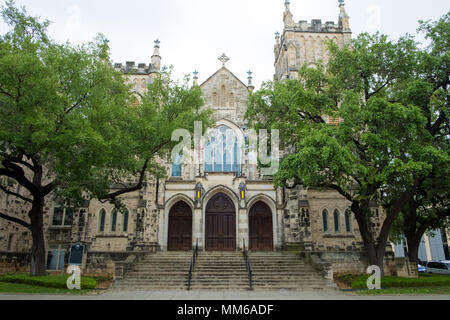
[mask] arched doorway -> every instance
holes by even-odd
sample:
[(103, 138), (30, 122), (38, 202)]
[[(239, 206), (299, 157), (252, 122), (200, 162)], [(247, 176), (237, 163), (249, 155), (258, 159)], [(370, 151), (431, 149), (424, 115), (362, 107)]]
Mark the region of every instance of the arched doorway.
[(261, 201), (259, 201), (251, 207), (249, 215), (249, 249), (253, 251), (273, 251), (273, 227), (272, 214), (271, 210), (268, 205)]
[(192, 250), (192, 211), (188, 204), (182, 201), (180, 201), (174, 205), (170, 211), (169, 216), (168, 243), (168, 251), (187, 251)]
[(208, 203), (206, 209), (205, 237), (206, 249), (208, 251), (236, 251), (236, 212), (235, 207), (231, 199), (225, 194), (220, 193), (211, 198), (211, 199)]

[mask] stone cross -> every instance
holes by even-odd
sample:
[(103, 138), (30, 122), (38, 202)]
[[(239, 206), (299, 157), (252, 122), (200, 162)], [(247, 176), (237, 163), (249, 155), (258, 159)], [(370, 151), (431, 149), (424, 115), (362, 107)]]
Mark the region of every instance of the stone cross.
[(225, 53), (220, 57), (217, 59), (222, 62), (223, 66), (224, 68), (226, 63), (227, 62), (231, 59), (229, 58), (225, 55)]

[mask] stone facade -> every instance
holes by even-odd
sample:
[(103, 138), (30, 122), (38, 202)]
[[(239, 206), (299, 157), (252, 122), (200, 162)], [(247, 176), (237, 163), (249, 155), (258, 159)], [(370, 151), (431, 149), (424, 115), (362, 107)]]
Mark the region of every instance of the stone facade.
[(315, 19), (309, 23), (303, 20), (295, 23), (293, 19), (293, 15), (290, 10), (290, 2), (286, 1), (285, 5), (284, 20), (284, 30), (282, 34), (276, 33), (276, 43), (274, 48), (275, 56), (275, 80), (294, 79), (297, 77), (298, 70), (305, 64), (310, 67), (319, 64), (327, 64), (329, 60), (328, 43), (333, 40), (337, 45), (342, 46), (350, 42), (351, 38), (351, 31), (349, 23), (349, 18), (345, 10), (345, 6), (342, 2), (339, 6), (340, 10), (339, 20), (337, 24), (334, 22), (326, 22), (323, 25), (322, 20)]
[[(115, 213), (111, 205), (92, 200), (83, 207), (75, 210), (72, 217), (64, 209), (63, 222), (55, 224), (55, 216), (58, 211), (56, 202), (49, 201), (45, 208), (45, 231), (48, 250), (53, 254), (53, 265), (49, 261), (49, 267), (63, 268), (61, 260), (67, 262), (67, 250), (70, 244), (81, 242), (87, 246), (84, 268), (85, 272), (102, 274), (114, 272), (114, 264), (138, 253), (152, 252), (169, 250), (171, 209), (179, 202), (185, 202), (192, 212), (192, 245), (199, 244), (200, 249), (206, 249), (207, 207), (215, 195), (222, 194), (231, 200), (235, 208), (235, 250), (240, 250), (244, 243), (250, 244), (250, 212), (257, 203), (264, 203), (271, 211), (272, 222), (264, 226), (267, 234), (271, 234), (272, 250), (293, 249), (316, 254), (329, 264), (332, 271), (364, 271), (366, 263), (363, 247), (357, 224), (352, 215), (346, 216), (349, 205), (348, 201), (332, 190), (316, 190), (300, 187), (292, 189), (275, 189), (271, 178), (261, 176), (255, 166), (250, 165), (248, 153), (240, 152), (237, 160), (238, 170), (207, 170), (206, 162), (199, 165), (183, 164), (180, 175), (174, 175), (171, 165), (167, 164), (167, 180), (150, 179), (141, 191), (125, 195), (122, 199), (128, 210), (128, 217), (121, 213)], [(333, 40), (342, 45), (350, 40), (351, 34), (347, 15), (343, 4), (339, 5), (341, 11), (338, 24), (327, 22), (324, 26), (318, 19), (309, 24), (303, 21), (294, 24), (287, 0), (284, 16), (285, 28), (282, 36), (277, 35), (275, 49), (275, 67), (276, 79), (281, 80), (295, 77), (297, 70), (305, 63), (309, 65), (328, 61), (326, 41)], [(221, 56), (222, 67), (201, 85), (205, 102), (205, 108), (213, 109), (217, 127), (225, 127), (233, 132), (240, 146), (245, 145), (247, 133), (246, 122), (244, 118), (249, 91), (254, 90), (250, 73), (247, 86), (226, 67), (226, 56)], [(155, 40), (155, 50), (150, 65), (130, 63), (115, 65), (134, 86), (137, 99), (145, 93), (146, 86), (161, 72), (160, 42)], [(29, 252), (31, 244), (30, 233), (23, 228), (5, 220), (0, 220), (0, 252)], [(23, 203), (0, 192), (0, 205), (4, 211), (25, 219), (28, 209)], [(12, 258), (4, 256), (1, 261), (6, 269), (10, 271)], [(326, 224), (323, 219), (323, 212), (327, 213)], [(374, 228), (379, 227), (379, 221), (374, 221)], [(205, 142), (200, 152), (205, 152)]]

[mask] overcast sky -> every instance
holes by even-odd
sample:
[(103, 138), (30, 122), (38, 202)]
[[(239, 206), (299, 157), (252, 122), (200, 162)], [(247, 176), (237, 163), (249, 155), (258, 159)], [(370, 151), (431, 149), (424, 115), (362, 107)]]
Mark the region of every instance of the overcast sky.
[[(76, 44), (89, 41), (99, 33), (103, 33), (110, 40), (111, 56), (114, 62), (132, 61), (149, 63), (153, 52), (153, 41), (158, 38), (161, 42), (162, 65), (174, 65), (176, 78), (198, 69), (200, 81), (205, 80), (222, 65), (217, 59), (222, 53), (226, 53), (231, 59), (227, 64), (228, 68), (245, 83), (248, 69), (254, 71), (254, 83), (259, 87), (262, 81), (271, 80), (274, 73), (274, 33), (283, 29), (284, 0), (93, 0), (16, 0), (16, 4), (25, 5), (29, 13), (53, 21), (49, 31), (52, 38), (61, 42), (68, 40)], [(438, 19), (450, 10), (450, 0), (346, 0), (346, 6), (354, 36), (362, 32), (374, 32), (378, 30), (395, 38), (406, 33), (415, 34), (419, 20)], [(295, 21), (318, 19), (337, 22), (339, 13), (338, 0), (291, 0), (291, 9)], [(0, 34), (8, 30), (2, 20), (0, 26)]]

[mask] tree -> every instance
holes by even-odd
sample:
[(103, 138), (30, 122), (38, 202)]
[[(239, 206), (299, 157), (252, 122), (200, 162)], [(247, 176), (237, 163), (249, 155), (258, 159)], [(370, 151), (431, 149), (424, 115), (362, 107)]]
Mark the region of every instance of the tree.
[(448, 176), (450, 175), (449, 168), (450, 155), (449, 144), (449, 97), (448, 93), (450, 58), (450, 44), (448, 40), (450, 33), (450, 14), (448, 13), (437, 22), (422, 22), (419, 31), (424, 32), (426, 37), (430, 42), (428, 47), (422, 51), (417, 68), (417, 78), (406, 84), (397, 97), (404, 103), (409, 103), (418, 106), (427, 120), (426, 129), (432, 137), (432, 145), (439, 150), (439, 157), (434, 157), (433, 169), (430, 175), (422, 181), (413, 197), (409, 201), (397, 220), (391, 233), (393, 238), (406, 237), (408, 244), (408, 258), (412, 266), (417, 266), (419, 245), (424, 233), (428, 230), (446, 227), (450, 215), (449, 202), (449, 192), (450, 188)]
[[(275, 83), (270, 82), (263, 85), (262, 89), (251, 96), (247, 115), (252, 125), (258, 127), (277, 128), (281, 130), (283, 148), (286, 152), (275, 180), (276, 186), (286, 186), (288, 182), (313, 187), (334, 189), (349, 201), (358, 224), (370, 264), (377, 265), (382, 269), (389, 232), (400, 211), (415, 193), (422, 182), (433, 170), (433, 163), (442, 155), (432, 142), (432, 135), (427, 129), (427, 119), (418, 106), (398, 99), (399, 92), (416, 78), (420, 51), (411, 36), (405, 36), (395, 42), (380, 34), (373, 35), (361, 34), (348, 46), (339, 49), (334, 43), (330, 44), (331, 59), (327, 67), (318, 65), (315, 69), (304, 67), (299, 71), (299, 79)], [(386, 212), (386, 217), (378, 234), (372, 232), (372, 208), (383, 206)], [(326, 114), (342, 120), (339, 125), (329, 125), (325, 120)]]
[[(10, 189), (8, 184), (0, 185), (2, 191), (23, 201), (29, 211), (27, 220), (4, 213), (0, 213), (1, 218), (17, 223), (30, 230), (32, 235), (31, 266), (31, 276), (45, 275), (45, 247), (43, 230), (44, 202), (49, 199), (74, 204), (94, 198), (111, 202), (120, 207), (120, 195), (141, 189), (149, 177), (162, 174), (156, 159), (166, 156), (174, 142), (170, 140), (172, 131), (176, 128), (190, 129), (194, 127), (194, 120), (204, 120), (208, 125), (209, 113), (199, 111), (203, 103), (200, 88), (172, 82), (168, 74), (159, 77), (151, 84), (142, 104), (136, 105), (130, 89), (121, 73), (114, 70), (109, 60), (107, 40), (100, 35), (93, 42), (80, 46), (54, 43), (46, 34), (49, 23), (28, 15), (25, 9), (16, 8), (13, 1), (8, 1), (0, 12), (12, 30), (0, 38), (0, 176), (13, 180), (25, 189), (25, 193), (17, 193)], [(110, 190), (111, 185), (122, 185), (120, 189)]]

